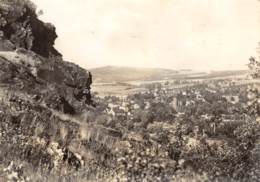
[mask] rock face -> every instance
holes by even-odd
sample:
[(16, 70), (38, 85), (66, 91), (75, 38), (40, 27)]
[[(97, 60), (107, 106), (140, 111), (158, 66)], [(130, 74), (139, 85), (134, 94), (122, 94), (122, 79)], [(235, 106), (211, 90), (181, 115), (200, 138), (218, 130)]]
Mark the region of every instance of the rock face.
[[(75, 153), (71, 145), (71, 141), (76, 140), (78, 136), (79, 130), (81, 124), (75, 118), (80, 117), (83, 112), (93, 108), (91, 98), (90, 88), (92, 81), (91, 73), (76, 65), (62, 60), (62, 56), (54, 47), (54, 42), (57, 37), (54, 26), (43, 22), (37, 18), (34, 5), (30, 1), (22, 0), (0, 0), (0, 173), (9, 175), (13, 172), (18, 174), (9, 180), (19, 180), (29, 181), (21, 177), (16, 163), (27, 165), (26, 169), (54, 171), (61, 171), (62, 164), (66, 164), (66, 170), (78, 168), (82, 163), (80, 155)], [(7, 179), (1, 175), (0, 181), (6, 181)], [(14, 172), (10, 168), (15, 168)], [(8, 170), (5, 168), (9, 166)]]
[(91, 104), (90, 86), (92, 81), (90, 73), (74, 64), (54, 59), (48, 59), (41, 57), (34, 53), (24, 50), (22, 51), (18, 50), (15, 52), (0, 52), (0, 84), (3, 84), (6, 89), (18, 92), (25, 94), (29, 97), (34, 98), (50, 108), (69, 114), (76, 114), (76, 111), (81, 112), (82, 107), (82, 103), (87, 104)]
[[(35, 12), (35, 6), (29, 1), (23, 1), (19, 0), (13, 1), (1, 0), (0, 11), (0, 58), (1, 69), (0, 76), (1, 83), (8, 84), (11, 90), (18, 90), (28, 94), (38, 95), (34, 97), (43, 99), (44, 103), (54, 109), (64, 110), (65, 113), (73, 114), (78, 110), (79, 105), (84, 99), (84, 103), (91, 104), (90, 88), (92, 78), (90, 73), (76, 65), (62, 60), (61, 54), (54, 48), (54, 42), (57, 37), (54, 26), (39, 20)], [(56, 105), (51, 103), (55, 101)], [(61, 104), (63, 108), (59, 108)]]
[(15, 48), (24, 48), (33, 51), (38, 54), (45, 57), (56, 56), (61, 56), (61, 54), (53, 47), (55, 39), (58, 37), (55, 31), (55, 27), (51, 24), (40, 21), (35, 13), (35, 8), (33, 4), (29, 2), (25, 1), (10, 1), (2, 0), (0, 10), (0, 26), (1, 30), (0, 37), (6, 42), (2, 42), (3, 48), (5, 50), (11, 50)]

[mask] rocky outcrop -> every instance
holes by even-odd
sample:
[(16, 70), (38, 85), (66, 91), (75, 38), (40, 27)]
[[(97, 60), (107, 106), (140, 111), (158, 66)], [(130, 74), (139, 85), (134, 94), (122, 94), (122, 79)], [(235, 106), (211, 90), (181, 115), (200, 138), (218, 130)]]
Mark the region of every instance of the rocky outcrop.
[(59, 110), (69, 114), (74, 114), (82, 109), (82, 103), (91, 104), (90, 86), (92, 82), (92, 76), (89, 72), (72, 63), (63, 61), (61, 55), (54, 47), (54, 42), (57, 37), (54, 26), (48, 23), (43, 22), (37, 18), (35, 5), (29, 1), (25, 0), (17, 0), (11, 1), (5, 0), (1, 0), (0, 9), (0, 76), (0, 84), (4, 84), (8, 86), (10, 90), (14, 90), (19, 91), (39, 99), (43, 103), (47, 105), (48, 107)]
[(11, 50), (15, 48), (24, 48), (33, 51), (38, 54), (45, 57), (56, 56), (62, 56), (53, 46), (57, 35), (55, 31), (55, 27), (49, 23), (45, 23), (38, 19), (36, 14), (34, 5), (28, 1), (20, 1), (22, 0), (11, 1), (1, 0), (0, 13), (0, 37), (2, 40), (0, 48), (5, 51), (7, 50)]
[(0, 82), (6, 89), (25, 94), (35, 100), (44, 104), (53, 109), (61, 111), (67, 114), (76, 114), (76, 111), (80, 112), (84, 109), (84, 105), (91, 104), (91, 100), (90, 87), (92, 78), (90, 73), (74, 64), (54, 59), (48, 59), (41, 57), (34, 53), (23, 50), (22, 52), (18, 50), (15, 52), (0, 52)]
[[(21, 176), (20, 172), (15, 171), (17, 166), (28, 165), (25, 171), (29, 169), (35, 172), (35, 169), (44, 170), (55, 173), (56, 172), (62, 173), (61, 168), (65, 165), (64, 169), (67, 173), (70, 170), (76, 170), (83, 165), (83, 160), (81, 156), (73, 146), (80, 140), (80, 129), (84, 122), (84, 118), (81, 118), (83, 112), (93, 109), (90, 90), (92, 79), (91, 73), (75, 64), (68, 62), (62, 60), (62, 56), (54, 47), (54, 42), (57, 37), (54, 26), (43, 22), (37, 18), (34, 5), (30, 1), (24, 0), (0, 0), (0, 174), (15, 172), (16, 176), (12, 176), (8, 179), (0, 177), (0, 181), (13, 180), (19, 180), (29, 181)], [(93, 132), (92, 127), (84, 126), (90, 136)], [(46, 181), (41, 178), (40, 181)]]

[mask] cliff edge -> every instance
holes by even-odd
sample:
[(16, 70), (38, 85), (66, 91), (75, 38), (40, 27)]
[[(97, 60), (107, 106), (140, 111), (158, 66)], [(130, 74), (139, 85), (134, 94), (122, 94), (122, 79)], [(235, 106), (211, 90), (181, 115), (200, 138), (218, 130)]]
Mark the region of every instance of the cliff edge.
[[(92, 81), (92, 77), (90, 72), (72, 63), (62, 60), (62, 56), (54, 47), (55, 40), (57, 37), (53, 24), (45, 23), (38, 19), (35, 6), (32, 2), (24, 0), (0, 0), (0, 140), (0, 181), (14, 180), (23, 181), (31, 181), (22, 176), (32, 176), (32, 171), (44, 170), (54, 172), (61, 171), (62, 165), (66, 164), (66, 170), (79, 168), (82, 164), (80, 155), (76, 153), (71, 141), (75, 140), (78, 136), (74, 133), (79, 133), (79, 128), (84, 128), (89, 131), (91, 127), (84, 126), (80, 127), (81, 123), (76, 118), (81, 116), (83, 112), (93, 108), (91, 98), (90, 88)], [(21, 168), (24, 168), (23, 173), (30, 171), (30, 175), (25, 175), (21, 174)]]

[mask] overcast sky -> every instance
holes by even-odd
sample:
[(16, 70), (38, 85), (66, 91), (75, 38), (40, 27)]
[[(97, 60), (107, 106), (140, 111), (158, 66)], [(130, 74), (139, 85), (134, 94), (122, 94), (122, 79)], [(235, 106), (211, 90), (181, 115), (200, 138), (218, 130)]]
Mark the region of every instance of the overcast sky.
[(139, 0), (33, 0), (44, 13), (40, 18), (45, 21), (52, 22), (56, 26), (59, 37), (56, 42), (56, 47), (63, 55), (65, 59), (77, 63), (86, 68), (96, 67), (110, 65), (145, 67), (158, 67), (176, 69), (190, 68), (200, 70), (240, 69), (245, 67), (249, 57), (256, 54), (256, 49), (260, 40), (260, 2), (256, 0)]

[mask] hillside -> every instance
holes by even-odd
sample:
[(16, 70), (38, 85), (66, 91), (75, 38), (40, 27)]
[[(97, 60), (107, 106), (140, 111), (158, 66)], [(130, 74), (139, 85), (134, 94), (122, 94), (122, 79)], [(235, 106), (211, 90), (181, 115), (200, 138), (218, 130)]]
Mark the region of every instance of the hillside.
[[(36, 7), (30, 0), (0, 0), (0, 182), (84, 182), (101, 181), (107, 182), (132, 181), (136, 182), (149, 181), (159, 182), (200, 181), (258, 181), (260, 176), (259, 166), (254, 163), (259, 157), (259, 120), (255, 120), (259, 115), (259, 92), (252, 88), (248, 93), (248, 85), (235, 85), (231, 79), (204, 80), (199, 85), (197, 80), (184, 80), (185, 83), (161, 83), (147, 85), (147, 89), (144, 93), (138, 89), (136, 93), (125, 97), (107, 96), (103, 98), (96, 94), (91, 94), (92, 80), (92, 73), (95, 81), (110, 83), (99, 85), (104, 86), (127, 88), (124, 90), (135, 90), (134, 86), (124, 81), (139, 80), (156, 80), (180, 78), (216, 78), (244, 74), (244, 72), (222, 72), (200, 73), (189, 70), (182, 70), (178, 71), (164, 69), (114, 67), (107, 67), (95, 69), (88, 71), (73, 63), (64, 61), (61, 54), (53, 47), (57, 36), (54, 25), (39, 20), (36, 11)], [(248, 109), (248, 98), (252, 99), (252, 104)], [(108, 92), (113, 93), (114, 89)]]
[(35, 12), (36, 8), (34, 4), (26, 0), (16, 0), (12, 1), (4, 0), (0, 0), (0, 181), (58, 181), (50, 178), (58, 174), (65, 174), (81, 166), (81, 157), (80, 152), (71, 144), (77, 144), (72, 140), (78, 140), (78, 135), (72, 133), (79, 133), (79, 129), (87, 131), (90, 137), (93, 130), (96, 130), (95, 126), (89, 127), (80, 122), (82, 113), (92, 108), (92, 103), (90, 89), (92, 78), (90, 72), (72, 63), (63, 61), (62, 56), (54, 47), (54, 42), (57, 37), (54, 26), (39, 20)]

